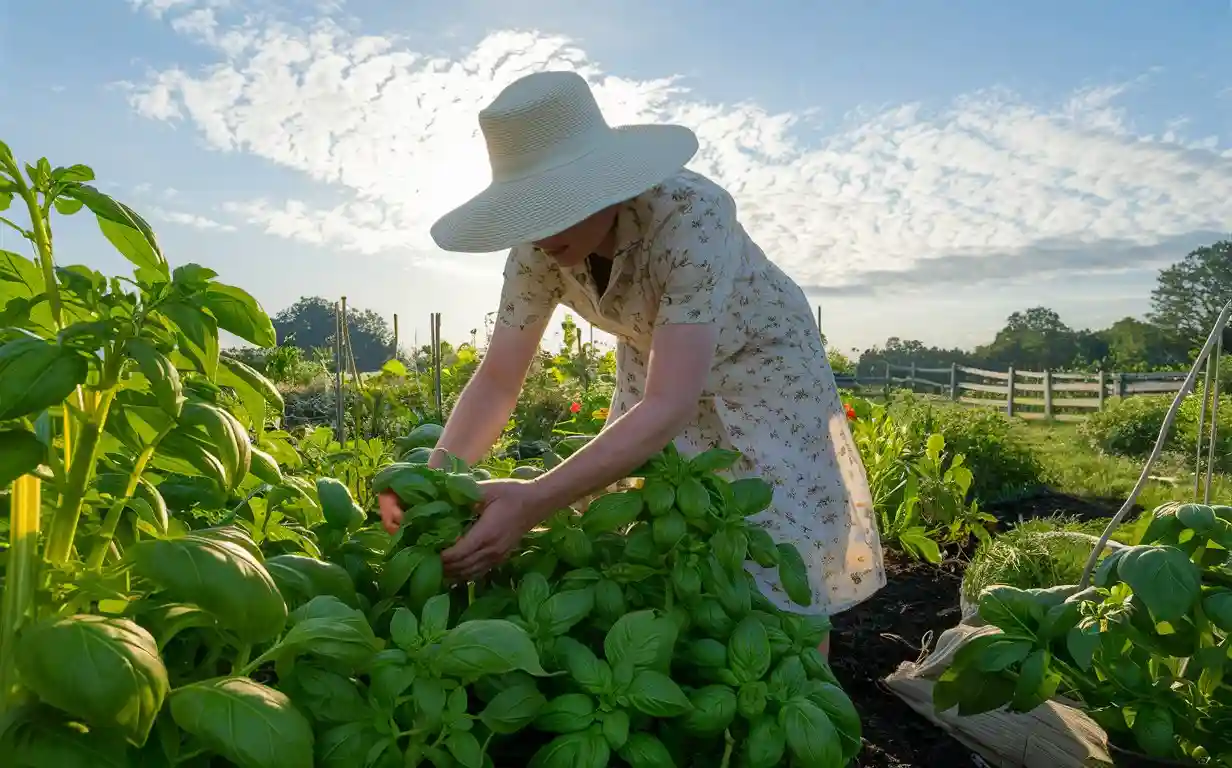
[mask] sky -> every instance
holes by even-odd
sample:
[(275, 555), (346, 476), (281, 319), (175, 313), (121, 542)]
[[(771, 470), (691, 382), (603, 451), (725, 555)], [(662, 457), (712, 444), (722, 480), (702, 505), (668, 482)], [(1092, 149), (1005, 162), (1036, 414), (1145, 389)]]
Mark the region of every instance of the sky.
[[(476, 115), (506, 84), (532, 71), (571, 69), (587, 77), (610, 123), (680, 123), (696, 130), (702, 148), (689, 166), (723, 184), (736, 198), (742, 222), (764, 251), (806, 290), (835, 349), (867, 348), (894, 336), (948, 347), (989, 342), (1011, 312), (1046, 304), (1073, 327), (1102, 327), (1125, 316), (1144, 316), (1158, 270), (1232, 230), (1232, 4), (1227, 0), (980, 1), (976, 0), (623, 0), (620, 4), (555, 0), (417, 0), (0, 0), (0, 136), (21, 159), (92, 165), (103, 189), (150, 219), (172, 264), (200, 262), (253, 293), (272, 314), (303, 296), (346, 297), (350, 305), (398, 317), (402, 338), (427, 343), (430, 312), (441, 312), (444, 338), (467, 341), (498, 303), (503, 255), (448, 254), (434, 247), (430, 223), (484, 187), (491, 178)], [(58, 260), (116, 273), (129, 271), (85, 215), (55, 221)], [(0, 247), (25, 250), (9, 232)]]

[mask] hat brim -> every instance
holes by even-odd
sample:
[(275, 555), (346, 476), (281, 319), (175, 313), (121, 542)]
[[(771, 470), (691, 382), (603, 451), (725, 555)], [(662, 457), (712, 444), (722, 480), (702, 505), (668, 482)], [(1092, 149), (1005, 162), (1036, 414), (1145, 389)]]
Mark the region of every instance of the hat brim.
[(698, 141), (691, 129), (673, 125), (634, 125), (614, 128), (606, 143), (576, 160), (523, 179), (494, 183), (470, 200), (441, 217), (430, 229), (437, 246), (448, 251), (470, 253), (489, 253), (544, 239), (560, 232), (607, 207), (639, 195), (683, 168), (698, 150)]

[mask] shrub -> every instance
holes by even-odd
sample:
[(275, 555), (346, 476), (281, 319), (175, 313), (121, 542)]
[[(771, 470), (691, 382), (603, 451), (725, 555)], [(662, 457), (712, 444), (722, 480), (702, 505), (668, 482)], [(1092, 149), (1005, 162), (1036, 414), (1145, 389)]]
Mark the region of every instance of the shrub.
[(938, 432), (944, 436), (947, 448), (955, 454), (961, 454), (974, 477), (970, 491), (971, 499), (985, 505), (1043, 485), (1044, 467), (1025, 439), (1016, 432), (1014, 421), (997, 411), (967, 408), (953, 404), (927, 400), (908, 394), (895, 396), (892, 411), (915, 430), (923, 434)]
[[(1134, 396), (1110, 401), (1103, 411), (1094, 414), (1081, 425), (1080, 432), (1095, 448), (1107, 454), (1144, 460), (1152, 451), (1167, 412), (1172, 402), (1172, 396)], [(1190, 395), (1185, 399), (1164, 445), (1164, 450), (1175, 455), (1186, 464), (1191, 463), (1199, 441), (1198, 426), (1202, 403), (1201, 395)], [(1225, 471), (1232, 469), (1232, 397), (1221, 397), (1217, 416), (1219, 424), (1215, 454), (1216, 470)], [(1208, 407), (1203, 428), (1203, 446), (1209, 437), (1212, 410)]]

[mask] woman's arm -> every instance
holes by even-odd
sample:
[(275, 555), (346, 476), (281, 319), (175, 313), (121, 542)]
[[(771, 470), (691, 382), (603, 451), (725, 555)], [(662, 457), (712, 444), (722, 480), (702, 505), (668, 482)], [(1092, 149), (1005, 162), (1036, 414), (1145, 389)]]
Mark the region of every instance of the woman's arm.
[(708, 323), (663, 325), (654, 333), (643, 399), (567, 460), (533, 482), (543, 508), (550, 511), (564, 507), (623, 478), (676, 438), (696, 415), (699, 401), (712, 367), (718, 336), (718, 326)]
[(442, 435), (428, 463), (435, 468), (447, 467), (449, 455), (455, 455), (471, 465), (483, 458), (499, 438), (515, 406), (528, 370), (541, 341), (547, 318), (543, 322), (520, 328), (498, 323), (486, 352), (474, 375), (463, 391), (446, 424)]

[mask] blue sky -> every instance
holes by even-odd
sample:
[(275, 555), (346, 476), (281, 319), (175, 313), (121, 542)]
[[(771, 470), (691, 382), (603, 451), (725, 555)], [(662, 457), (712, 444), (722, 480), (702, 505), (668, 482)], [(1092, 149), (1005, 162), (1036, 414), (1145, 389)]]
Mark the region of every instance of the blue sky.
[[(511, 0), (393, 3), (382, 0), (46, 0), (36, 3), (0, 2), (0, 135), (22, 158), (92, 164), (106, 190), (148, 215), (173, 263), (202, 262), (255, 294), (272, 314), (302, 295), (347, 296), (350, 304), (399, 316), (404, 336), (426, 340), (429, 312), (442, 311), (445, 337), (462, 340), (497, 304), (501, 256), (450, 255), (435, 249), (426, 231), (433, 219), (486, 184), (487, 169), (474, 114), (513, 78), (539, 69), (578, 69), (589, 78), (611, 122), (682, 122), (697, 130), (703, 147), (692, 166), (732, 189), (751, 234), (821, 305), (824, 329), (837, 348), (866, 347), (894, 335), (942, 345), (971, 345), (989, 340), (1010, 312), (1038, 304), (1053, 306), (1070, 324), (1085, 328), (1144, 313), (1157, 270), (1232, 229), (1232, 5), (1226, 0), (1086, 2), (885, 2), (633, 0), (617, 3)], [(57, 222), (59, 260), (117, 272), (128, 268), (81, 216)], [(21, 249), (9, 234), (0, 247)]]

